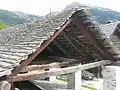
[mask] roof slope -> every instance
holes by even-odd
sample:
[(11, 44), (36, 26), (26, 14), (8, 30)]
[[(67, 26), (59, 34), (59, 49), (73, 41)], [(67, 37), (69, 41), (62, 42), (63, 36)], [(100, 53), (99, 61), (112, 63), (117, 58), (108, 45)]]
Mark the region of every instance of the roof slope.
[(115, 46), (116, 46), (117, 49), (120, 50), (120, 23), (119, 22), (113, 32), (112, 34), (111, 32), (110, 38)]
[(111, 37), (110, 36), (115, 30), (117, 26), (120, 22), (120, 21), (116, 22), (107, 24), (104, 24), (100, 25), (100, 27), (103, 33), (105, 33), (107, 37)]
[[(55, 31), (59, 30), (60, 26), (61, 28), (62, 26), (76, 10), (77, 9), (72, 9), (74, 10), (69, 10), (61, 13), (55, 16), (47, 16), (41, 20), (38, 20), (31, 23), (20, 25), (14, 26), (16, 27), (11, 27), (5, 30), (0, 31), (0, 68), (0, 72), (3, 72), (8, 69), (9, 70), (14, 69), (12, 68), (18, 66), (21, 61), (22, 60), (26, 59), (28, 56), (29, 55), (35, 51), (43, 42), (43, 41), (48, 39), (50, 36), (54, 35)], [(1, 75), (2, 77), (2, 74)]]
[[(78, 26), (80, 30), (89, 41), (90, 42), (92, 42), (92, 45), (96, 46), (102, 55), (107, 59), (111, 59), (111, 56), (112, 58), (114, 54), (119, 54), (115, 48), (112, 43), (109, 39), (105, 37), (105, 35), (100, 32), (100, 30), (97, 25), (90, 21), (89, 21), (88, 16), (89, 12), (88, 14), (87, 9), (84, 10), (83, 8), (79, 7), (77, 8), (73, 8), (69, 10), (65, 11), (62, 12), (54, 16), (47, 17), (42, 19), (28, 24), (20, 25), (6, 29), (7, 30), (0, 31), (0, 71), (1, 73), (5, 71), (6, 70), (10, 70), (17, 66), (23, 60), (29, 58), (29, 57), (31, 54), (36, 52), (38, 48), (42, 48), (43, 47), (45, 42), (50, 40), (49, 39), (49, 38), (55, 36), (55, 33), (59, 31), (60, 31), (61, 27), (62, 27), (67, 23), (68, 19), (75, 18), (77, 15), (77, 19), (73, 19), (76, 20), (79, 24), (80, 22), (81, 27)], [(109, 54), (106, 57), (103, 55), (105, 53)], [(31, 56), (30, 58), (34, 59), (36, 57)], [(7, 73), (4, 73), (0, 75), (2, 76), (6, 74)], [(71, 42), (68, 39), (69, 43)], [(35, 56), (39, 54), (37, 52), (37, 54)], [(48, 44), (47, 47), (49, 44), (48, 42)], [(87, 18), (87, 20), (85, 19)], [(74, 46), (73, 44), (72, 46)]]

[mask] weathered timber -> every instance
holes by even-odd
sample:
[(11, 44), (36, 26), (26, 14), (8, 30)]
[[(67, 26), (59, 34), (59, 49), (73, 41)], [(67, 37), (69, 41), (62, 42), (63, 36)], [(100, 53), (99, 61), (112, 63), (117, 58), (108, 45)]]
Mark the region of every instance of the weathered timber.
[[(95, 33), (99, 34), (98, 29), (99, 29), (90, 19), (86, 20), (80, 20), (84, 17), (86, 17), (87, 19), (87, 17), (83, 15), (83, 17), (78, 16), (81, 14), (77, 13), (76, 17), (77, 16), (76, 18), (75, 16), (73, 21), (82, 32), (91, 42), (93, 42), (96, 47), (99, 51), (99, 53), (101, 53), (103, 58), (106, 59), (112, 59), (112, 57), (108, 51), (106, 51), (106, 50), (103, 46), (99, 44), (99, 41), (95, 38), (99, 38), (97, 37), (96, 37), (94, 33)], [(89, 29), (86, 27), (90, 26), (97, 27), (97, 31), (95, 28), (90, 28)], [(86, 11), (83, 10), (81, 13), (86, 14)], [(89, 30), (91, 29), (91, 31)]]
[[(79, 39), (79, 41), (73, 37), (70, 38), (76, 42), (76, 43), (80, 45), (86, 49), (88, 49), (86, 50), (92, 53), (95, 53), (96, 55), (97, 51), (93, 49), (91, 50), (92, 49), (88, 47), (88, 46), (83, 44)], [(97, 56), (101, 59), (102, 59), (100, 55), (98, 53)]]
[(36, 49), (36, 51), (29, 57), (23, 61), (20, 65), (21, 66), (19, 66), (15, 68), (10, 76), (15, 76), (16, 75), (26, 66), (33, 60), (34, 60), (37, 55), (41, 52), (54, 40), (66, 27), (68, 25), (72, 22), (72, 19), (70, 19), (61, 27), (60, 28), (57, 32), (53, 34), (54, 35), (49, 38), (48, 39), (41, 47)]
[(47, 69), (52, 68), (58, 65), (61, 67), (70, 66), (72, 63), (72, 65), (79, 62), (80, 61), (76, 59), (66, 58), (58, 57), (52, 56), (47, 57), (49, 58), (44, 59), (44, 61), (48, 60), (46, 61), (53, 59), (57, 61), (60, 61), (58, 62), (50, 63), (50, 64), (36, 65), (30, 65), (25, 67), (21, 72), (25, 72), (37, 70)]
[(33, 65), (27, 66), (20, 72), (27, 72), (37, 70), (41, 70), (53, 68), (58, 65), (61, 67), (64, 67), (71, 64), (75, 63), (76, 62), (68, 61), (70, 62), (65, 62), (59, 63), (57, 62), (49, 64), (41, 65)]
[(54, 40), (53, 42), (56, 46), (57, 47), (65, 54), (69, 57), (70, 57), (70, 53), (67, 51), (57, 43), (58, 42)]
[(53, 63), (51, 64), (39, 65), (31, 65), (27, 66), (21, 71), (19, 72), (27, 72), (31, 71), (38, 70), (48, 69), (54, 67), (54, 65), (57, 65), (57, 63)]
[(21, 81), (29, 80), (42, 77), (57, 76), (58, 75), (72, 73), (80, 70), (84, 70), (92, 68), (101, 66), (110, 64), (113, 62), (110, 60), (102, 60), (104, 61), (100, 61), (92, 63), (81, 65), (70, 67), (63, 68), (52, 71), (38, 72), (39, 71), (29, 73), (21, 74), (16, 75), (18, 76), (9, 77), (11, 76), (7, 77), (7, 79), (6, 80), (10, 82), (14, 82)]
[(55, 56), (49, 56), (45, 59), (55, 60), (56, 61), (63, 62), (67, 61), (65, 62), (69, 61), (67, 62), (72, 61), (78, 61), (78, 59), (66, 58)]
[(67, 41), (71, 44), (73, 48), (77, 51), (84, 57), (86, 56), (73, 44), (75, 43), (71, 43), (73, 42), (64, 34), (66, 33), (62, 33), (62, 34)]
[(51, 47), (48, 46), (47, 48), (49, 51), (53, 53), (54, 52)]
[(65, 58), (56, 56), (46, 56), (48, 57), (39, 58), (31, 62), (31, 65), (35, 65), (48, 64), (55, 62), (66, 62), (73, 61), (74, 62), (79, 61), (80, 63), (81, 60), (69, 58)]

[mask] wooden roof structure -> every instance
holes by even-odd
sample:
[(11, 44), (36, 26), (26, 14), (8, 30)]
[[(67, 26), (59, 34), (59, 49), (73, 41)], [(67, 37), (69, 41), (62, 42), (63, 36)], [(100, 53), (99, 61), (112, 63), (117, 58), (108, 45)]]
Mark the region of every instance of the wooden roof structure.
[[(73, 61), (70, 65), (74, 64), (76, 65), (80, 63), (85, 63), (103, 60), (118, 60), (120, 59), (119, 55), (120, 55), (118, 48), (115, 47), (113, 43), (106, 35), (106, 34), (102, 33), (102, 29), (97, 25), (88, 8), (76, 7), (78, 8), (73, 8), (66, 11), (61, 11), (63, 12), (56, 14), (58, 15), (49, 16), (37, 21), (35, 21), (31, 23), (8, 28), (8, 29), (0, 31), (0, 75), (1, 77), (9, 74), (11, 76), (15, 76), (29, 64), (33, 61), (37, 61), (42, 63), (39, 64), (44, 64), (40, 61), (47, 61), (47, 59), (50, 63), (53, 62), (61, 62), (65, 61), (66, 62)], [(8, 70), (8, 72), (4, 71)]]
[(118, 50), (120, 50), (120, 23), (118, 23), (113, 32), (110, 36), (110, 38), (113, 43)]

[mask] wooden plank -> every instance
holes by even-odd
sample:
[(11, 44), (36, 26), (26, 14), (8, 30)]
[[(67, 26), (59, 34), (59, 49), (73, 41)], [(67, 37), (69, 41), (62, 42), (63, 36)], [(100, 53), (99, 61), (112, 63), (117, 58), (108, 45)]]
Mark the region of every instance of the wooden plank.
[[(48, 64), (38, 65), (30, 65), (25, 67), (21, 72), (25, 72), (37, 70), (40, 70), (52, 68), (59, 65), (61, 67), (69, 66), (69, 65), (77, 63), (79, 60), (67, 58), (55, 57), (50, 57), (52, 60), (52, 58), (58, 60), (56, 59), (60, 60), (59, 59), (63, 62), (56, 62)], [(45, 58), (45, 60), (46, 60), (46, 59)]]
[(55, 64), (56, 65), (58, 63), (52, 63), (54, 64), (50, 64), (40, 65), (31, 65), (27, 66), (21, 71), (19, 72), (27, 72), (36, 70), (40, 70), (52, 68), (54, 65)]
[(57, 31), (50, 37), (48, 39), (42, 46), (36, 49), (36, 51), (31, 54), (30, 57), (29, 57), (23, 61), (20, 65), (21, 66), (19, 66), (15, 68), (10, 76), (15, 76), (16, 75), (26, 66), (33, 60), (34, 60), (36, 56), (42, 52), (53, 40), (65, 29), (67, 25), (69, 25), (72, 21), (72, 19), (70, 19), (61, 27), (59, 27), (61, 28)]
[(113, 62), (109, 60), (102, 60), (104, 61), (100, 61), (92, 63), (81, 65), (70, 67), (63, 68), (52, 71), (38, 72), (36, 72), (38, 71), (29, 73), (21, 74), (16, 75), (18, 76), (9, 77), (6, 79), (7, 81), (12, 82), (22, 81), (29, 80), (42, 77), (46, 77), (55, 76), (63, 74), (73, 73), (80, 70), (84, 70), (97, 67), (110, 64)]

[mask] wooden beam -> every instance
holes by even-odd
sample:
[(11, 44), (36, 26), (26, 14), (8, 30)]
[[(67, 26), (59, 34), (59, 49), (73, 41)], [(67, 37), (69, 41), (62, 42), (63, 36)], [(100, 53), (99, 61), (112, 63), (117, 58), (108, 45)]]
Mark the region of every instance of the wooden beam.
[(52, 71), (38, 72), (34, 72), (22, 74), (18, 74), (17, 76), (9, 77), (6, 79), (7, 81), (12, 82), (23, 81), (33, 79), (42, 77), (46, 77), (55, 76), (63, 74), (73, 73), (80, 70), (84, 70), (97, 67), (110, 64), (113, 62), (109, 60), (104, 60), (102, 61), (96, 62), (82, 65), (80, 66), (81, 65), (76, 66), (63, 68)]
[[(100, 44), (98, 39), (97, 38), (94, 33), (96, 32), (97, 34), (97, 32), (94, 28), (96, 27), (94, 25), (96, 24), (93, 24), (94, 23), (90, 21), (92, 20), (88, 19), (87, 18), (87, 22), (86, 21), (86, 20), (81, 20), (80, 22), (80, 17), (81, 19), (84, 18), (86, 18), (84, 17), (88, 18), (86, 17), (87, 12), (83, 10), (80, 12), (81, 13), (85, 16), (81, 16), (83, 17), (81, 18), (80, 14), (78, 13), (75, 15), (74, 15), (73, 19), (74, 17), (73, 21), (76, 25), (78, 29), (79, 28), (84, 35), (92, 42), (94, 43), (94, 46), (95, 44), (97, 48), (102, 55), (103, 58), (106, 59), (112, 59), (112, 55), (111, 57), (109, 53), (106, 49), (105, 47), (104, 49), (104, 46)], [(87, 25), (87, 23), (90, 23), (93, 25), (91, 25), (92, 27), (93, 31), (88, 30), (91, 29), (89, 27), (90, 25)], [(98, 27), (97, 29), (99, 29)]]
[(15, 76), (16, 75), (26, 66), (33, 60), (34, 60), (36, 56), (42, 52), (53, 40), (63, 31), (66, 27), (67, 26), (72, 22), (72, 19), (70, 19), (61, 27), (59, 27), (61, 28), (57, 31), (49, 38), (48, 39), (42, 46), (36, 49), (36, 51), (31, 54), (31, 56), (24, 60), (20, 65), (21, 66), (19, 66), (15, 68), (10, 76)]
[(48, 46), (47, 48), (49, 51), (53, 53), (54, 52), (51, 47)]
[(39, 65), (31, 65), (27, 66), (21, 71), (19, 72), (27, 72), (31, 71), (38, 70), (48, 69), (54, 67), (54, 65), (57, 65), (57, 63), (53, 63), (51, 64)]
[(72, 63), (72, 65), (78, 62), (78, 60), (74, 61), (68, 60), (70, 61), (66, 61), (59, 63), (61, 62), (56, 62), (48, 64), (40, 65), (30, 65), (25, 67), (21, 72), (27, 72), (36, 70), (40, 70), (52, 68), (59, 65), (61, 67), (70, 66)]
[[(74, 40), (77, 44), (81, 45), (83, 47), (88, 50), (87, 51), (91, 52), (92, 54), (95, 54), (98, 53), (97, 56), (99, 57), (99, 59), (103, 59), (101, 58), (102, 57), (101, 53), (97, 52), (97, 50), (94, 49), (90, 49), (90, 47), (88, 45), (84, 45), (81, 41), (78, 41), (77, 39), (74, 38), (74, 37), (71, 37), (72, 40)], [(98, 59), (98, 58), (97, 58)]]
[(74, 44), (63, 32), (62, 34), (66, 40), (70, 43), (75, 50), (79, 52), (81, 56), (85, 57), (84, 53), (81, 52)]
[(56, 56), (49, 56), (45, 57), (36, 59), (36, 61), (32, 61), (31, 65), (32, 64), (37, 65), (35, 64), (39, 65), (44, 64), (48, 64), (54, 62), (66, 62), (73, 61), (74, 62), (79, 61), (80, 63), (80, 60), (76, 59), (69, 58), (65, 58)]
[(67, 58), (55, 56), (49, 56), (45, 59), (55, 60), (56, 61), (63, 62), (76, 61), (81, 61), (77, 59)]
[(56, 46), (57, 47), (66, 55), (69, 57), (71, 56), (69, 52), (64, 49), (64, 48), (60, 46), (58, 42), (54, 40), (53, 42)]

